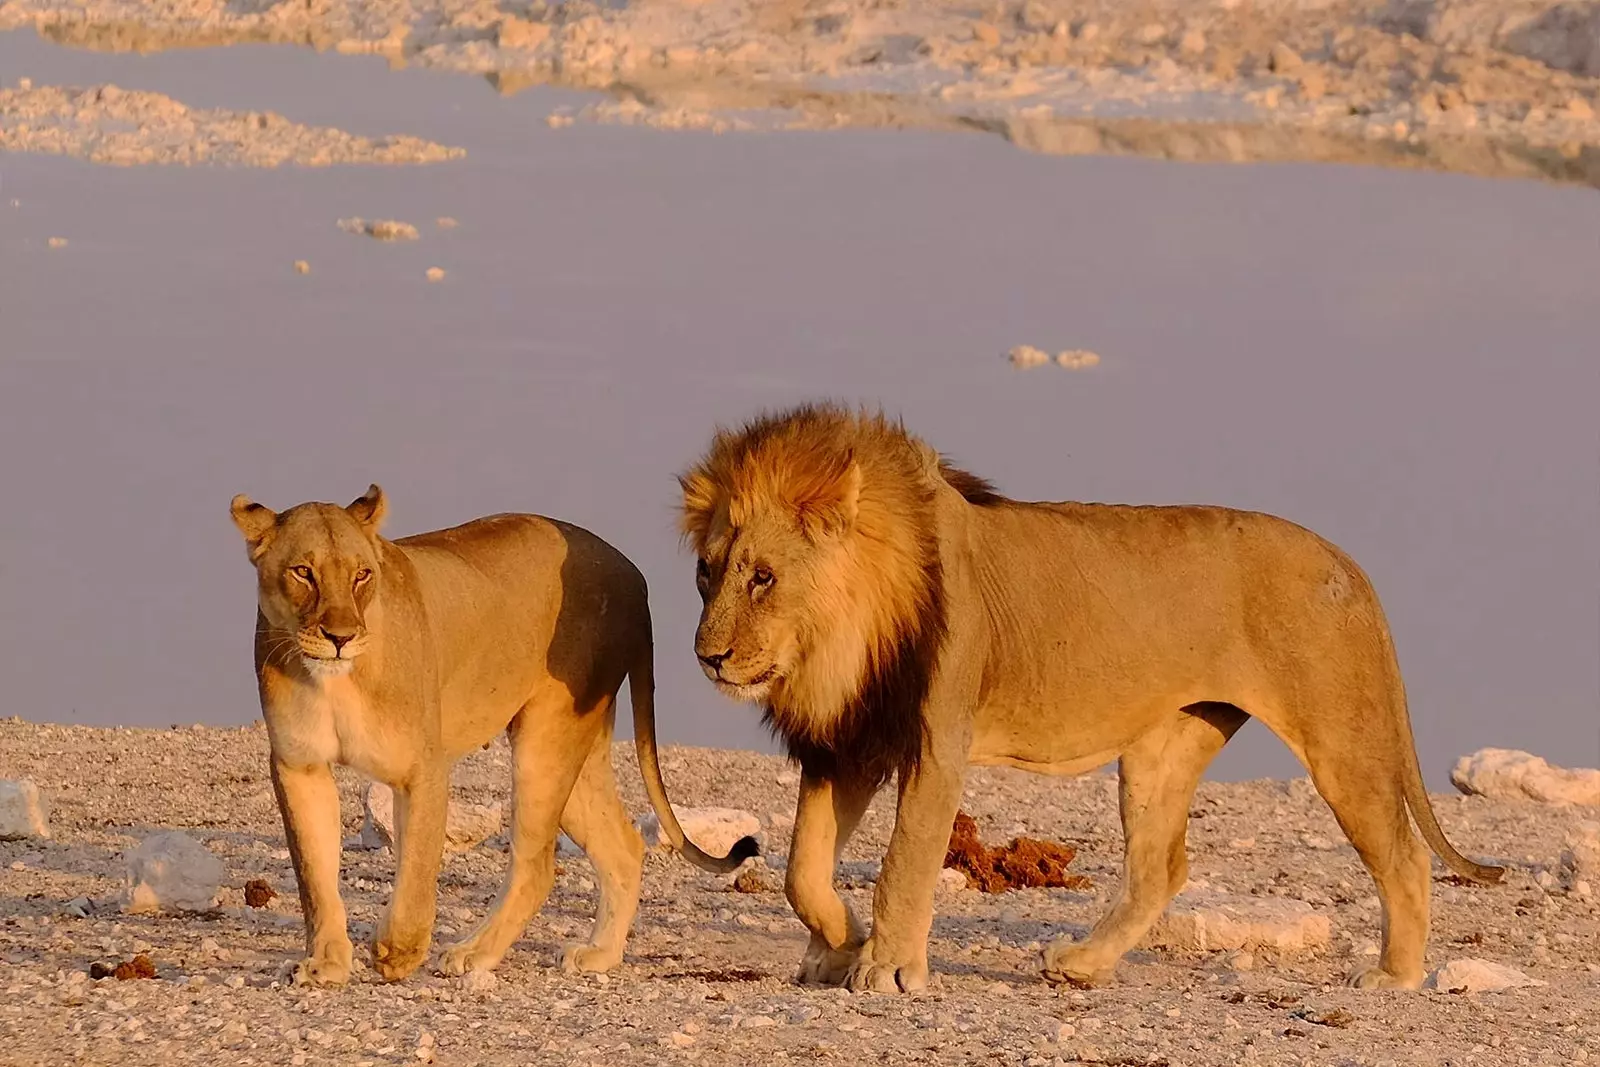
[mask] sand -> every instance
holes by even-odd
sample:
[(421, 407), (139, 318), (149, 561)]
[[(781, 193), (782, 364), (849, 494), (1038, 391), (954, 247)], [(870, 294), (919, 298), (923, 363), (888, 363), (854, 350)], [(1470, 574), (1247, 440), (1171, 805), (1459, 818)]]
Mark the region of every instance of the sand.
[[(1071, 869), (1093, 880), (1091, 889), (1037, 889), (997, 894), (941, 889), (931, 948), (937, 988), (911, 997), (858, 995), (790, 983), (805, 937), (772, 879), (746, 879), (747, 894), (661, 850), (648, 856), (642, 906), (623, 966), (605, 977), (569, 977), (554, 966), (561, 945), (586, 938), (595, 896), (592, 871), (581, 855), (563, 855), (553, 896), (488, 984), (419, 972), (401, 984), (381, 984), (362, 963), (346, 989), (312, 992), (284, 982), (302, 944), (296, 890), (267, 774), (265, 734), (259, 728), (140, 731), (0, 723), (0, 777), (31, 776), (53, 801), (52, 839), (0, 843), (0, 1064), (379, 1064), (686, 1063), (710, 1067), (757, 1062), (1216, 1064), (1572, 1064), (1600, 1055), (1600, 906), (1552, 880), (1565, 832), (1596, 811), (1450, 795), (1434, 797), (1443, 827), (1464, 850), (1512, 865), (1502, 887), (1456, 885), (1436, 863), (1430, 968), (1467, 956), (1505, 964), (1546, 985), (1464, 995), (1350, 991), (1341, 981), (1375, 951), (1378, 913), (1371, 883), (1307, 780), (1202, 785), (1190, 824), (1193, 887), (1203, 893), (1300, 900), (1331, 923), (1328, 947), (1300, 953), (1135, 950), (1112, 987), (1088, 991), (1050, 988), (1037, 975), (1040, 944), (1063, 933), (1081, 935), (1114, 891), (1120, 844), (1112, 777), (1049, 780), (1009, 771), (973, 771), (964, 805), (987, 843), (1023, 834), (1075, 846)], [(793, 808), (795, 774), (782, 759), (749, 753), (668, 747), (663, 768), (677, 804), (740, 806), (761, 818), (763, 845), (779, 865)], [(204, 916), (129, 916), (118, 913), (123, 853), (155, 829), (183, 829), (226, 863), (220, 909)], [(441, 879), (440, 939), (481, 917), (500, 884), (504, 840), (492, 837), (485, 846), (449, 858)], [(393, 866), (388, 851), (346, 851), (344, 889), (359, 950), (386, 897)], [(846, 896), (867, 910), (893, 808), (880, 796), (840, 868)], [(455, 795), (474, 803), (506, 801), (508, 754), (500, 742), (460, 765)], [(157, 970), (155, 980), (88, 979), (90, 966), (130, 961), (142, 952)], [(647, 811), (630, 747), (619, 744), (615, 760), (630, 811)], [(360, 827), (359, 779), (340, 771), (347, 837)], [(245, 907), (245, 885), (257, 881), (277, 892), (262, 909)]]

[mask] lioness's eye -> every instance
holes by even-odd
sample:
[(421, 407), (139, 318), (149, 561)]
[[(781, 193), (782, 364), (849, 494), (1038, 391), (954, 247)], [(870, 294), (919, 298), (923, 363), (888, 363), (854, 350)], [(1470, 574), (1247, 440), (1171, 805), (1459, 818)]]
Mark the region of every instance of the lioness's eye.
[(771, 586), (774, 581), (774, 576), (768, 568), (758, 566), (753, 573), (750, 583), (752, 589), (764, 589)]
[(313, 577), (313, 571), (309, 566), (299, 565), (292, 568), (292, 573), (298, 578), (308, 583), (312, 581)]
[(372, 574), (371, 569), (362, 568), (354, 575), (354, 584), (358, 586), (371, 578)]

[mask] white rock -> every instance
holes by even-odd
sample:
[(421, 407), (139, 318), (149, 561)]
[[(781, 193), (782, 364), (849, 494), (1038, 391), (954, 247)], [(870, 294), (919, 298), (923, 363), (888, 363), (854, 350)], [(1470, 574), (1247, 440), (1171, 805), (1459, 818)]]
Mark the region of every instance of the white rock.
[(48, 838), (50, 834), (48, 826), (49, 804), (34, 782), (28, 779), (0, 780), (0, 840), (17, 840), (29, 838)]
[(498, 986), (498, 979), (492, 971), (468, 970), (459, 980), (461, 988), (466, 991), (476, 993), (488, 993)]
[(123, 906), (125, 913), (140, 913), (207, 910), (213, 906), (224, 872), (223, 863), (197, 841), (180, 832), (173, 831), (154, 834), (144, 839), (138, 847), (128, 854)]
[[(681, 808), (674, 805), (673, 810), (681, 827), (688, 838), (704, 851), (716, 856), (724, 856), (740, 838), (759, 833), (761, 826), (759, 818), (751, 812), (739, 809), (709, 807), (705, 808)], [(651, 812), (639, 819), (639, 828), (649, 846), (659, 847), (669, 843), (662, 835), (658, 818)]]
[[(470, 804), (450, 800), (447, 814), (445, 848), (447, 852), (466, 852), (501, 830), (504, 814), (503, 805), (498, 803), (490, 805)], [(364, 810), (365, 818), (360, 837), (366, 848), (393, 847), (395, 821), (393, 790), (382, 782), (371, 782), (365, 794)]]
[(1452, 770), (1451, 780), (1461, 792), (1499, 799), (1521, 799), (1553, 804), (1577, 804), (1600, 805), (1600, 769), (1569, 769), (1552, 766), (1542, 758), (1522, 751), (1487, 748), (1460, 759)]
[(1146, 938), (1146, 944), (1188, 951), (1263, 949), (1291, 952), (1326, 946), (1331, 938), (1331, 925), (1327, 916), (1316, 912), (1305, 902), (1286, 898), (1239, 896), (1210, 892), (1184, 892), (1177, 897)]
[(1531, 978), (1516, 969), (1490, 961), (1477, 958), (1464, 958), (1449, 962), (1430, 975), (1425, 983), (1425, 988), (1446, 992), (1493, 992), (1518, 988), (1546, 986), (1546, 982)]
[(1012, 348), (1008, 353), (1008, 358), (1015, 367), (1026, 369), (1044, 365), (1050, 361), (1050, 355), (1039, 348), (1029, 345), (1020, 345)]
[(961, 871), (951, 868), (942, 868), (939, 873), (937, 885), (937, 890), (944, 893), (953, 893), (965, 891), (969, 888), (967, 876)]
[(1574, 891), (1578, 885), (1600, 876), (1600, 822), (1589, 820), (1577, 822), (1567, 833), (1561, 858), (1561, 865), (1564, 883)]

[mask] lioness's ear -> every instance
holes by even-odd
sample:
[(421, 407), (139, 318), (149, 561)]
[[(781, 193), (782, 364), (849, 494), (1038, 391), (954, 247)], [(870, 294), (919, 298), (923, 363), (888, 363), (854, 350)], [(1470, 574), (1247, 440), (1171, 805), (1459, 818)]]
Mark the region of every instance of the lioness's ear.
[(366, 493), (347, 506), (346, 510), (371, 533), (375, 533), (381, 525), (386, 513), (386, 499), (380, 486), (374, 483), (370, 485)]
[(251, 501), (247, 496), (240, 494), (232, 499), (230, 508), (233, 521), (245, 538), (250, 559), (253, 563), (260, 557), (277, 525), (277, 515), (269, 508)]
[(718, 496), (717, 486), (703, 468), (697, 468), (678, 477), (683, 496), (683, 513), (680, 521), (682, 532), (693, 541), (697, 549), (703, 547), (713, 523)]
[(801, 528), (812, 541), (828, 536), (843, 533), (852, 527), (857, 517), (862, 477), (860, 465), (855, 462), (852, 452), (846, 451), (835, 461), (818, 469), (796, 495), (793, 504)]

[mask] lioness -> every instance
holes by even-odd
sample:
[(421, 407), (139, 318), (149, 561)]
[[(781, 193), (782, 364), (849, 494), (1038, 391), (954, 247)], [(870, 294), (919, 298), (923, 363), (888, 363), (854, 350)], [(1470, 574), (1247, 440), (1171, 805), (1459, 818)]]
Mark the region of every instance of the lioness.
[(304, 984), (338, 985), (349, 978), (353, 953), (338, 885), (342, 821), (330, 763), (347, 764), (395, 789), (397, 874), (394, 891), (373, 943), (374, 967), (387, 980), (403, 979), (429, 952), (445, 829), (450, 766), (506, 729), (513, 761), (512, 849), (505, 886), (481, 926), (442, 954), (446, 973), (493, 969), (551, 889), (558, 826), (590, 855), (601, 883), (596, 922), (589, 944), (569, 949), (563, 963), (570, 969), (601, 972), (619, 963), (638, 900), (644, 844), (616, 794), (610, 755), (616, 696), (625, 675), (630, 681), (639, 762), (652, 803), (669, 840), (699, 867), (729, 871), (757, 850), (747, 837), (721, 860), (686, 842), (665, 794), (655, 750), (651, 632), (644, 578), (622, 554), (584, 529), (533, 515), (499, 515), (391, 542), (378, 535), (386, 500), (375, 484), (348, 507), (308, 502), (279, 514), (240, 495), (230, 505), (259, 577), (255, 657), (261, 705), (271, 745), (271, 774), (299, 887), (309, 946), (295, 977)]
[[(1104, 983), (1185, 882), (1187, 804), (1206, 766), (1250, 715), (1264, 721), (1300, 757), (1378, 885), (1384, 940), (1380, 965), (1352, 977), (1358, 987), (1418, 987), (1428, 923), (1429, 859), (1410, 822), (1453, 871), (1489, 883), (1504, 872), (1466, 860), (1444, 839), (1423, 788), (1396, 659), (1383, 615), (1367, 578), (1343, 552), (1303, 528), (1267, 515), (1210, 507), (1144, 507), (1011, 501), (884, 418), (810, 405), (717, 433), (708, 454), (681, 478), (684, 532), (698, 554), (697, 584), (704, 603), (694, 646), (704, 672), (725, 695), (758, 704), (802, 772), (786, 885), (789, 902), (812, 934), (798, 978), (881, 992), (925, 987), (934, 890), (969, 764), (1002, 765), (1051, 774), (1077, 774), (1118, 759), (1125, 856), (1122, 886), (1110, 910), (1082, 943), (1054, 942), (1044, 951), (1044, 973), (1052, 982)], [(870, 937), (832, 887), (835, 861), (874, 793), (898, 774), (897, 818), (876, 888)]]

